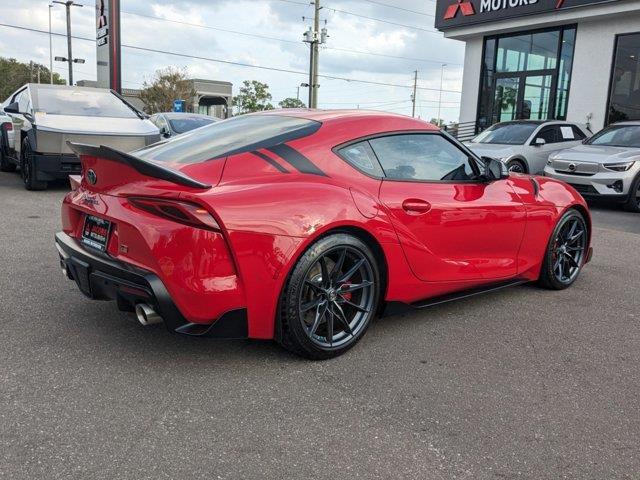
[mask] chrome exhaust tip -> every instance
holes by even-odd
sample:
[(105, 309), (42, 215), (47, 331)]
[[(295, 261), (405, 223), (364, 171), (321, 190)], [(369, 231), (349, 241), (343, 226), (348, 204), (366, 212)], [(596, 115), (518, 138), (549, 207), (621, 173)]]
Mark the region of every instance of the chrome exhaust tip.
[(141, 325), (147, 326), (159, 323), (163, 321), (161, 316), (150, 306), (148, 304), (138, 303), (135, 307), (135, 313), (137, 318)]

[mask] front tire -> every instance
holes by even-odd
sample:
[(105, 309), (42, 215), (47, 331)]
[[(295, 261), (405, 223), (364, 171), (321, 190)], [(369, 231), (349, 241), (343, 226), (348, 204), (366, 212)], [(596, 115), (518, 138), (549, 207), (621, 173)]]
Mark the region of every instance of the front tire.
[(526, 174), (527, 173), (527, 169), (525, 163), (520, 160), (515, 159), (508, 162), (507, 163), (507, 169), (509, 172)]
[(339, 233), (322, 238), (308, 248), (295, 265), (283, 290), (279, 320), (281, 333), (279, 341), (283, 347), (306, 358), (317, 360), (332, 358), (342, 354), (352, 347), (362, 338), (377, 310), (380, 292), (380, 271), (371, 250), (364, 242), (349, 234)]
[(575, 282), (584, 264), (587, 252), (589, 233), (585, 217), (575, 209), (569, 209), (559, 220), (549, 240), (544, 259), (539, 281), (540, 285), (546, 288), (558, 290), (567, 288)]
[(629, 197), (627, 201), (624, 205), (624, 209), (631, 212), (640, 213), (640, 174), (638, 174), (631, 185), (629, 193)]
[(21, 175), (25, 188), (30, 191), (43, 190), (47, 188), (47, 182), (36, 180), (36, 172), (33, 157), (33, 151), (28, 139), (25, 139), (22, 144), (21, 155)]

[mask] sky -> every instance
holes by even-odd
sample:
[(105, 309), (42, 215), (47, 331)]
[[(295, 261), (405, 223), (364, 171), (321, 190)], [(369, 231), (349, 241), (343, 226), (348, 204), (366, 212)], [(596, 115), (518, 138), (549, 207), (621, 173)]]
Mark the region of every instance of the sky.
[[(309, 81), (306, 74), (277, 72), (259, 68), (235, 66), (217, 62), (138, 50), (131, 47), (143, 47), (208, 58), (238, 62), (260, 67), (273, 67), (302, 72), (308, 72), (309, 48), (302, 40), (303, 34), (312, 23), (313, 5), (306, 0), (121, 0), (123, 88), (140, 88), (151, 79), (156, 70), (170, 66), (184, 68), (190, 77), (233, 82), (235, 94), (244, 80), (258, 80), (268, 84), (275, 104), (284, 98), (297, 96), (299, 84)], [(394, 85), (380, 85), (325, 78), (320, 78), (319, 108), (367, 108), (411, 115), (411, 89), (414, 71), (418, 71), (418, 88), (416, 115), (428, 120), (437, 116), (439, 103), (442, 117), (447, 123), (458, 119), (464, 49), (464, 43), (444, 38), (434, 27), (435, 0), (321, 0), (321, 17), (330, 37), (320, 50), (319, 74)], [(0, 56), (49, 65), (49, 35), (0, 26)], [(0, 23), (48, 31), (48, 0), (0, 0)], [(72, 8), (72, 35), (95, 39), (95, 0), (75, 0), (86, 6)], [(73, 39), (73, 57), (85, 59), (86, 64), (74, 66), (74, 80), (95, 79), (95, 41)], [(51, 10), (53, 32), (66, 33), (65, 7), (56, 4)], [(66, 56), (66, 37), (53, 36), (53, 56)], [(67, 78), (67, 63), (54, 62), (54, 71)], [(306, 102), (309, 89), (301, 87), (299, 96)]]

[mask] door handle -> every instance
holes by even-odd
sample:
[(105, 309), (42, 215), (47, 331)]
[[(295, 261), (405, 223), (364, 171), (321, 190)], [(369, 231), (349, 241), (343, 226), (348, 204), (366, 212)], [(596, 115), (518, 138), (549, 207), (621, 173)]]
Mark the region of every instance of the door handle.
[(417, 199), (411, 198), (413, 199), (407, 199), (403, 201), (402, 206), (403, 210), (410, 214), (423, 214), (428, 212), (431, 208), (431, 204), (425, 200)]

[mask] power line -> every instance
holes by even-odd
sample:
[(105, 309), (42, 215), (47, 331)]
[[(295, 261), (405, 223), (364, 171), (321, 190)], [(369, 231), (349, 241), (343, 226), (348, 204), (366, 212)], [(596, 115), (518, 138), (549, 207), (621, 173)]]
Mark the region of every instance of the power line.
[(435, 17), (435, 15), (427, 13), (409, 9), (377, 1), (373, 0), (361, 0), (369, 3), (395, 9), (406, 12), (416, 14), (432, 17)]
[[(301, 42), (297, 40), (293, 40), (265, 35), (245, 32), (208, 25), (198, 24), (179, 20), (175, 20), (162, 17), (123, 10), (121, 10), (121, 13), (164, 22), (216, 31), (250, 37), (276, 41), (303, 46)], [(446, 63), (460, 66), (461, 64), (421, 58), (401, 56), (354, 49), (324, 46), (323, 49), (342, 52), (390, 58), (412, 61), (441, 64)], [(291, 0), (277, 0), (302, 5), (309, 5)]]
[(431, 30), (416, 26), (404, 24), (387, 20), (381, 19), (360, 14), (344, 10), (338, 9), (331, 7), (324, 7), (332, 11), (361, 18), (373, 21), (375, 21), (401, 27), (413, 29), (440, 36), (443, 34), (435, 30)]
[[(240, 62), (201, 56), (192, 55), (175, 52), (132, 45), (122, 44), (122, 47), (136, 50), (194, 59), (215, 62), (235, 66), (294, 74), (307, 76), (308, 72), (277, 67), (271, 67), (260, 65), (254, 65)], [(321, 74), (320, 77), (332, 80), (339, 80), (348, 82), (402, 88), (412, 88), (407, 85), (375, 81), (331, 75)], [(27, 27), (0, 23), (1, 27), (11, 28), (39, 33), (48, 35), (48, 31)], [(448, 93), (461, 93), (460, 91), (454, 90), (440, 90), (435, 88), (421, 87), (419, 85), (418, 89), (428, 91), (440, 91)], [(72, 36), (72, 38), (81, 40), (94, 42), (96, 40), (86, 37)], [(53, 35), (60, 36), (66, 36), (56, 32), (52, 32)]]

